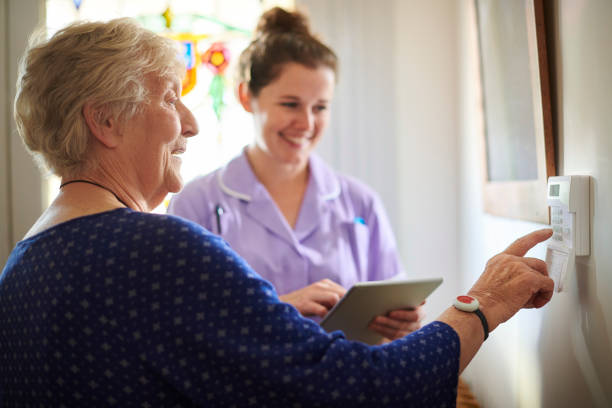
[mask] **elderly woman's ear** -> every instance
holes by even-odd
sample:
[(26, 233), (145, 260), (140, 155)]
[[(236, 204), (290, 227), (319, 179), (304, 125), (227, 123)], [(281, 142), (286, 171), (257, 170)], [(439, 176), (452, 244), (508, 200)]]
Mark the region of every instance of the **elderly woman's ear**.
[(118, 145), (120, 138), (119, 123), (117, 119), (107, 113), (104, 108), (96, 107), (89, 102), (85, 103), (82, 111), (88, 128), (91, 133), (100, 143), (109, 148), (113, 148)]

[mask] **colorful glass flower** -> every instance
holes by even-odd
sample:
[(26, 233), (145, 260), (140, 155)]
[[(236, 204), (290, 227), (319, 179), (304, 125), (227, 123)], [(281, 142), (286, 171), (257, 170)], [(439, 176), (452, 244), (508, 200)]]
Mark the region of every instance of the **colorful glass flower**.
[(222, 42), (214, 42), (209, 48), (202, 56), (202, 62), (215, 74), (222, 74), (226, 68), (229, 62), (229, 51)]
[(209, 88), (209, 95), (211, 96), (212, 100), (213, 109), (219, 121), (225, 105), (223, 98), (225, 91), (225, 80), (223, 74), (229, 63), (229, 59), (230, 53), (226, 46), (220, 42), (214, 42), (202, 56), (202, 63), (208, 67), (212, 71), (214, 75)]

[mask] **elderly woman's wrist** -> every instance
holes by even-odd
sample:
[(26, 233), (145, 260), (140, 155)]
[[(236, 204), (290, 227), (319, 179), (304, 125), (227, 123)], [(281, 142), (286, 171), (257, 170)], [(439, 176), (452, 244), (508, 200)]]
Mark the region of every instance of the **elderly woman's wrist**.
[(498, 301), (493, 295), (487, 292), (476, 290), (471, 290), (467, 293), (479, 301), (479, 309), (486, 319), (488, 326), (488, 331), (491, 332), (503, 321), (501, 317), (503, 313), (500, 309), (504, 308), (503, 302)]
[(484, 340), (484, 336), (482, 332), (482, 325), (478, 317), (473, 313), (465, 312), (460, 310), (453, 306), (451, 306), (436, 319), (447, 324), (453, 328), (462, 340), (462, 343), (467, 341), (472, 344), (479, 344)]

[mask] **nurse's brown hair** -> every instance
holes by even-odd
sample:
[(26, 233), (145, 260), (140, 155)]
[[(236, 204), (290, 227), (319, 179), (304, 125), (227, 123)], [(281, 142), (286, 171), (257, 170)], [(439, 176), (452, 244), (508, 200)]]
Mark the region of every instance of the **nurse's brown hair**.
[(284, 65), (291, 62), (298, 63), (310, 68), (327, 67), (331, 69), (337, 78), (337, 57), (334, 52), (311, 33), (307, 17), (303, 14), (298, 12), (289, 12), (279, 7), (275, 7), (265, 12), (260, 18), (255, 33), (255, 38), (242, 53), (239, 60), (238, 82), (248, 84), (248, 88), (252, 95), (257, 96), (262, 89), (278, 77)]

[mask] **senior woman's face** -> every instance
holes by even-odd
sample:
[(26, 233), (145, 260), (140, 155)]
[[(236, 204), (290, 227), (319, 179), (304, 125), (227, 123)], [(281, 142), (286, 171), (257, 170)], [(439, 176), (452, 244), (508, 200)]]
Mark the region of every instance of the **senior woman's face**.
[(130, 145), (129, 149), (131, 154), (130, 161), (135, 170), (137, 188), (152, 209), (161, 202), (168, 192), (178, 192), (182, 187), (183, 182), (180, 173), (181, 159), (179, 155), (185, 152), (188, 137), (198, 134), (198, 125), (190, 110), (184, 105), (180, 98), (181, 86), (178, 78), (162, 78), (150, 75), (146, 80), (149, 91), (149, 102), (143, 107), (143, 111), (137, 114), (129, 121), (124, 129), (124, 133)]

